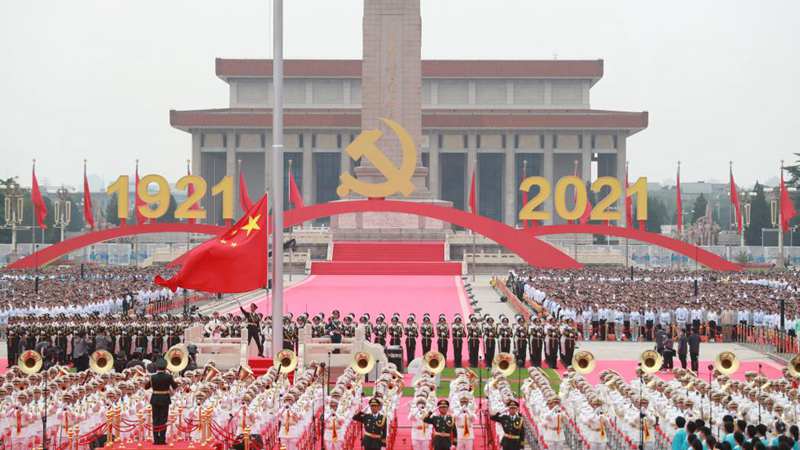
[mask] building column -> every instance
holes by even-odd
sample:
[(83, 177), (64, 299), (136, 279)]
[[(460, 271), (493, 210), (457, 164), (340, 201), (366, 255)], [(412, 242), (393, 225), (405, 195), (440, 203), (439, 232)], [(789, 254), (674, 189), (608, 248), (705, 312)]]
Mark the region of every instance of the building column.
[[(192, 175), (203, 176), (202, 171), (201, 149), (202, 137), (201, 132), (196, 130), (192, 132), (192, 141), (191, 164)], [(210, 198), (210, 190), (208, 190), (205, 197), (201, 203), (205, 205), (209, 204)], [(207, 223), (208, 219), (205, 220)]]
[[(620, 185), (624, 187), (625, 179), (625, 171), (627, 158), (626, 153), (626, 141), (627, 135), (624, 131), (617, 135), (617, 178), (620, 183)], [(617, 202), (617, 210), (621, 212), (620, 219), (617, 226), (624, 227), (626, 223), (626, 211), (624, 206), (625, 194), (623, 190), (623, 194)]]
[(506, 147), (504, 151), (505, 163), (505, 167), (503, 177), (503, 197), (504, 201), (503, 212), (504, 222), (508, 225), (514, 227), (517, 222), (517, 211), (515, 211), (516, 197), (516, 182), (515, 151), (513, 147), (514, 137), (513, 133), (507, 133), (505, 139)]
[[(549, 181), (553, 187), (553, 191), (557, 180), (554, 180), (554, 156), (552, 135), (545, 135), (543, 162), (543, 177)], [(551, 195), (546, 198), (544, 205), (544, 211), (548, 211), (552, 218), (548, 221), (544, 221), (544, 225), (551, 225), (555, 223), (554, 218), (554, 209), (553, 196)]]
[(466, 202), (466, 206), (465, 210), (469, 211), (469, 196), (471, 185), (471, 181), (474, 172), (476, 179), (476, 200), (475, 198), (476, 207), (479, 212), (480, 203), (478, 198), (478, 194), (480, 187), (480, 180), (478, 180), (477, 169), (477, 136), (473, 133), (468, 133), (467, 138), (467, 175), (465, 179), (466, 186), (465, 186), (467, 195), (465, 196)]
[(347, 146), (351, 143), (351, 134), (345, 134), (342, 138), (343, 143), (344, 147), (340, 149), (340, 173), (351, 173), (350, 166), (351, 168), (351, 160), (349, 156), (346, 151)]
[(272, 139), (271, 130), (266, 130), (264, 140), (264, 180), (265, 180), (264, 191), (269, 193), (269, 201), (272, 202), (276, 201), (271, 189), (272, 177), (274, 176), (271, 162), (272, 144), (273, 140)]
[[(236, 181), (237, 170), (236, 147), (236, 133), (231, 131), (226, 133), (226, 176), (232, 177), (233, 183), (234, 199), (238, 199), (238, 184)], [(238, 201), (234, 201), (234, 217), (239, 217), (239, 215), (243, 213), (239, 205), (237, 205)]]
[(429, 169), (429, 191), (431, 192), (434, 199), (441, 199), (441, 188), (440, 175), (439, 156), (440, 152), (439, 143), (439, 133), (430, 134), (429, 145)]
[(303, 165), (302, 173), (303, 177), (301, 188), (305, 203), (312, 204), (316, 201), (313, 191), (313, 154), (311, 134), (307, 132), (303, 139), (302, 157)]

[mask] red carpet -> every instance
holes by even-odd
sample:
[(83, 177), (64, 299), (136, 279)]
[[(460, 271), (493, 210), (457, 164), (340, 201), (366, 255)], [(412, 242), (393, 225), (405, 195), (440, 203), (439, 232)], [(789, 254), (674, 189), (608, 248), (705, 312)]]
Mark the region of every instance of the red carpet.
[(349, 275), (353, 274), (370, 275), (460, 275), (462, 271), (461, 263), (444, 261), (444, 251), (445, 247), (443, 242), (354, 242), (347, 241), (334, 243), (332, 261), (322, 261), (312, 262), (311, 273), (317, 275)]
[(0, 359), (0, 374), (2, 374), (6, 372), (8, 368), (8, 360), (3, 358), (4, 359)]
[[(600, 383), (599, 376), (603, 370), (610, 369), (617, 371), (623, 378), (629, 381), (636, 377), (637, 361), (629, 360), (598, 360), (596, 368), (592, 373), (587, 376), (587, 380), (592, 384)], [(744, 380), (744, 372), (749, 371), (758, 372), (758, 364), (762, 363), (762, 374), (768, 378), (778, 378), (782, 376), (781, 371), (782, 367), (770, 361), (742, 361), (739, 370), (731, 377), (737, 380)], [(708, 365), (713, 363), (713, 361), (701, 360), (699, 363), (699, 377), (703, 379), (707, 380), (709, 374)], [(671, 372), (660, 372), (657, 374), (661, 379), (670, 380), (674, 378)], [(679, 361), (675, 358), (674, 363), (674, 367), (680, 367)], [(560, 370), (562, 376), (564, 371)]]
[(166, 448), (178, 450), (188, 449), (201, 450), (214, 450), (215, 446), (212, 444), (203, 445), (198, 442), (183, 441), (173, 442), (169, 442), (167, 446), (161, 445), (155, 445), (150, 441), (140, 443), (138, 442), (118, 442), (110, 445), (106, 448), (115, 449), (127, 449), (150, 450), (162, 450)]

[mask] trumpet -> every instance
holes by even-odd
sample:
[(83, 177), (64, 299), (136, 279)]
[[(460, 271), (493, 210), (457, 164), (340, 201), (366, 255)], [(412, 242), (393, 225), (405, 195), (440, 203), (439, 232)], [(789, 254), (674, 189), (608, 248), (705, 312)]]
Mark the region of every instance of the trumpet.
[(641, 369), (646, 373), (653, 373), (658, 372), (661, 368), (663, 364), (663, 357), (659, 353), (654, 350), (647, 350), (642, 352), (640, 356), (640, 361)]
[(167, 362), (167, 370), (174, 373), (178, 373), (185, 369), (189, 362), (187, 347), (183, 344), (176, 344), (166, 351), (164, 357)]
[(425, 369), (435, 374), (440, 373), (445, 367), (446, 362), (444, 355), (437, 351), (430, 351), (423, 356), (424, 365)]
[(497, 354), (494, 358), (492, 362), (493, 369), (499, 369), (503, 376), (507, 377), (511, 375), (516, 369), (516, 364), (515, 357), (510, 353), (501, 352)]
[(797, 354), (790, 360), (787, 367), (789, 375), (795, 378), (800, 378), (800, 354)]
[(353, 361), (350, 366), (352, 367), (355, 372), (361, 375), (364, 375), (368, 373), (374, 368), (375, 364), (375, 358), (371, 353), (367, 352), (356, 352), (353, 357)]
[(589, 374), (595, 369), (596, 365), (596, 361), (594, 355), (588, 351), (583, 350), (575, 352), (572, 360), (571, 365), (577, 373), (582, 374)]
[(216, 366), (212, 363), (208, 363), (204, 368), (202, 376), (203, 381), (209, 382), (216, 378), (220, 375), (220, 370), (216, 368)]
[(253, 372), (249, 366), (245, 365), (239, 367), (237, 374), (237, 379), (240, 381), (244, 381), (255, 378)]
[(110, 373), (114, 368), (114, 358), (112, 354), (105, 350), (96, 350), (91, 355), (89, 364), (92, 371), (99, 374)]
[(721, 374), (725, 375), (729, 375), (735, 373), (738, 369), (740, 364), (735, 353), (730, 351), (724, 351), (719, 353), (716, 357), (714, 362), (714, 366)]
[(297, 367), (298, 361), (296, 354), (291, 350), (283, 350), (277, 353), (275, 360), (278, 362), (280, 373), (290, 373), (294, 371)]
[(17, 363), (20, 369), (24, 374), (28, 375), (36, 373), (40, 371), (43, 365), (43, 358), (41, 354), (34, 350), (27, 350), (20, 355), (17, 361)]

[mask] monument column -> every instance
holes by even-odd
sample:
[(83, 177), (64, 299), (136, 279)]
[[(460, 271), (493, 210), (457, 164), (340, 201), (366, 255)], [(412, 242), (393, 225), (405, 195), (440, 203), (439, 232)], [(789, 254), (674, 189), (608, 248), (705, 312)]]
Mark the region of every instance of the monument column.
[(465, 200), (465, 210), (469, 212), (469, 195), (471, 187), (472, 176), (475, 175), (476, 183), (476, 206), (479, 212), (480, 208), (480, 194), (480, 181), (478, 176), (477, 147), (477, 138), (476, 134), (470, 133), (467, 136), (467, 174), (465, 178), (465, 187), (466, 191)]
[(429, 189), (434, 199), (441, 199), (441, 191), (439, 157), (440, 153), (438, 133), (430, 134), (429, 161)]
[(513, 147), (514, 139), (513, 133), (507, 133), (505, 137), (506, 148), (504, 149), (505, 165), (503, 184), (503, 188), (504, 208), (503, 212), (504, 222), (508, 225), (514, 227), (517, 221), (516, 219), (517, 211), (515, 211), (516, 196), (516, 170), (522, 170), (515, 167), (515, 152)]
[(302, 158), (302, 185), (300, 187), (304, 202), (311, 204), (316, 202), (315, 195), (313, 195), (313, 175), (314, 171), (313, 164), (313, 152), (311, 134), (306, 132), (303, 139)]
[[(616, 176), (624, 190), (626, 161), (626, 132), (621, 132), (616, 135), (617, 146)], [(617, 210), (621, 212), (621, 218), (617, 225), (623, 227), (626, 225), (626, 212), (624, 204), (624, 191), (623, 194), (616, 204)]]
[[(226, 133), (226, 176), (230, 176), (234, 181), (234, 198), (238, 200), (238, 183), (236, 179), (237, 162), (236, 155), (236, 133), (231, 131)], [(238, 212), (239, 208), (234, 205), (234, 214), (237, 218), (239, 214)]]
[[(201, 152), (202, 134), (200, 131), (194, 130), (192, 133), (192, 143), (191, 166), (192, 175), (205, 176), (202, 172), (202, 156)], [(203, 201), (204, 206), (210, 205), (210, 189)], [(209, 222), (208, 217), (205, 222)]]
[[(544, 141), (543, 172), (543, 176), (554, 186), (556, 182), (554, 179), (554, 155), (552, 135), (546, 133)], [(552, 218), (548, 221), (544, 221), (545, 226), (555, 224), (553, 198), (552, 200), (552, 195), (547, 197), (544, 203), (544, 210), (549, 212)]]

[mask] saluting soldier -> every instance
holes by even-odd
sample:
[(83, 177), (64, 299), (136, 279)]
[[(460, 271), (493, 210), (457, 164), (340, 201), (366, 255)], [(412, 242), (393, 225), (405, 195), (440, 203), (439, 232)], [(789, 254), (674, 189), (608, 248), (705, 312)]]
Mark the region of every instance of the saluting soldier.
[(420, 332), (422, 339), (422, 349), (423, 355), (429, 352), (431, 349), (432, 340), (434, 336), (434, 329), (429, 313), (425, 313), (423, 316), (423, 320), (422, 324), (420, 328)]
[(365, 450), (379, 450), (386, 445), (387, 429), (386, 417), (380, 413), (381, 401), (377, 398), (373, 398), (369, 400), (370, 413), (358, 412), (353, 416), (353, 420), (363, 423), (363, 432), (362, 445)]
[(496, 340), (498, 333), (493, 317), (486, 315), (486, 322), (483, 327), (484, 348), (485, 358), (485, 367), (491, 367), (495, 353), (496, 345)]
[(386, 336), (388, 331), (388, 327), (385, 321), (385, 315), (380, 312), (376, 319), (376, 323), (374, 328), (375, 342), (380, 345), (386, 347)]
[(407, 359), (409, 365), (414, 358), (416, 350), (416, 341), (419, 334), (419, 329), (415, 321), (415, 314), (411, 313), (407, 319), (407, 323), (405, 327), (405, 340), (407, 355)]
[(524, 422), (522, 417), (519, 413), (519, 403), (514, 399), (507, 401), (508, 414), (503, 414), (497, 413), (490, 416), (491, 420), (497, 422), (502, 426), (504, 433), (503, 437), (500, 443), (503, 450), (521, 450), (524, 446)]
[(500, 315), (501, 322), (498, 328), (498, 332), (500, 340), (500, 352), (506, 353), (510, 353), (511, 349), (511, 339), (513, 335), (513, 330), (509, 323), (509, 319), (504, 315)]
[(446, 321), (446, 317), (444, 314), (440, 314), (436, 328), (437, 340), (437, 347), (439, 352), (447, 359), (447, 353), (448, 343), (450, 332), (448, 325)]
[(359, 320), (360, 324), (364, 327), (365, 340), (369, 342), (372, 338), (372, 334), (373, 328), (370, 320), (370, 316), (368, 313), (364, 313)]
[(462, 318), (460, 314), (456, 314), (454, 318), (454, 322), (452, 326), (452, 336), (454, 355), (454, 363), (456, 368), (462, 367), (462, 358), (463, 340), (466, 334), (464, 326), (462, 322)]
[(479, 361), (479, 355), (480, 339), (482, 335), (482, 331), (475, 314), (470, 314), (469, 318), (470, 322), (467, 326), (467, 337), (469, 360), (470, 367), (478, 367)]
[(398, 313), (394, 313), (391, 319), (391, 323), (389, 326), (388, 330), (390, 338), (390, 345), (395, 346), (400, 346), (404, 330), (403, 326), (400, 322), (400, 317)]
[(256, 342), (259, 357), (263, 357), (263, 346), (261, 342), (260, 327), (260, 316), (256, 313), (257, 309), (257, 305), (253, 303), (250, 306), (250, 312), (246, 311), (241, 305), (240, 309), (247, 322), (247, 330), (248, 336), (247, 344), (250, 344), (251, 340), (255, 340)]
[(449, 401), (445, 399), (440, 399), (437, 404), (437, 414), (433, 416), (433, 412), (429, 412), (427, 416), (423, 418), (423, 422), (433, 425), (432, 442), (432, 446), (433, 450), (451, 450), (451, 447), (457, 447), (456, 427), (455, 420), (453, 416), (449, 414)]
[(537, 318), (533, 315), (531, 315), (531, 321), (529, 325), (530, 347), (530, 356), (532, 367), (541, 367), (543, 344), (544, 344), (545, 334), (544, 329), (539, 318)]
[(527, 350), (528, 336), (527, 327), (525, 323), (523, 315), (518, 314), (516, 317), (517, 322), (513, 328), (515, 343), (515, 353), (517, 365), (519, 367), (524, 368), (527, 357)]

